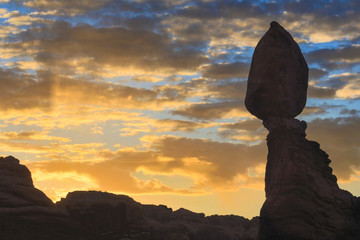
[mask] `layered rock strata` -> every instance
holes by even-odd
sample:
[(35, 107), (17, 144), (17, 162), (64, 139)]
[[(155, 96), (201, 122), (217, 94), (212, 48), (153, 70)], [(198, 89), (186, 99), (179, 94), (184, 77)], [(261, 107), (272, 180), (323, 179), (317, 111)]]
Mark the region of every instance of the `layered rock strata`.
[(308, 67), (299, 47), (289, 33), (276, 22), (272, 22), (268, 31), (260, 41), (255, 49), (249, 75), (247, 93), (245, 103), (248, 110), (257, 117), (263, 120), (263, 124), (269, 131), (267, 138), (268, 152), (265, 181), (266, 200), (260, 212), (259, 240), (351, 240), (360, 239), (360, 198), (352, 196), (349, 192), (340, 189), (329, 165), (330, 161), (327, 154), (321, 150), (318, 143), (305, 139), (306, 122), (293, 118), (301, 113), (305, 105), (308, 76)]

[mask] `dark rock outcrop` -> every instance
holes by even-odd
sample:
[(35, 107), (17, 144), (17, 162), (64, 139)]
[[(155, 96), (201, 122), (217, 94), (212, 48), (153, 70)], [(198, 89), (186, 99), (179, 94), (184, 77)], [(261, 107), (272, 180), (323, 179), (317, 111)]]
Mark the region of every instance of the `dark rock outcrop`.
[(33, 184), (30, 171), (23, 165), (19, 165), (19, 160), (11, 156), (9, 156), (4, 158), (0, 157), (0, 208), (8, 207), (6, 208), (17, 207), (36, 206), (49, 207), (53, 205), (53, 202), (42, 192), (34, 187)]
[(292, 118), (301, 113), (306, 103), (306, 94), (308, 83), (308, 67), (299, 47), (290, 34), (281, 26), (276, 22), (272, 22), (270, 28), (261, 39), (255, 49), (253, 56), (249, 74), (247, 90), (245, 102), (246, 107), (250, 113), (263, 120), (268, 116), (273, 116), (287, 118)]
[(91, 191), (78, 191), (67, 194), (67, 197), (62, 199), (56, 204), (59, 208), (64, 209), (71, 215), (72, 219), (79, 223), (84, 237), (89, 240), (105, 239), (119, 239), (144, 240), (151, 239), (150, 237), (149, 228), (146, 221), (140, 204), (136, 202), (128, 196), (111, 194), (111, 193)]
[(256, 239), (258, 231), (258, 218), (256, 217), (251, 220), (249, 220), (239, 216), (231, 215), (224, 216), (214, 215), (206, 217), (203, 213), (195, 213), (182, 208), (175, 211), (162, 205), (158, 206), (150, 205), (143, 205), (143, 208), (145, 215), (150, 227), (152, 239), (161, 240), (178, 240), (176, 239), (193, 240), (243, 240)]
[(220, 216), (216, 215), (207, 217), (201, 213), (195, 213), (185, 209), (174, 211), (166, 206), (142, 205), (127, 196), (95, 191), (78, 191), (70, 193), (54, 205), (40, 190), (34, 188), (29, 170), (24, 166), (19, 164), (19, 160), (12, 157), (0, 158), (0, 240), (100, 240), (226, 240), (243, 240), (256, 239), (258, 228), (258, 217), (249, 220), (238, 216)]
[(30, 171), (24, 165), (20, 165), (16, 158), (10, 156), (4, 158), (0, 156), (0, 239), (5, 240), (33, 240), (52, 239), (56, 240), (73, 239), (81, 239), (78, 231), (76, 227), (76, 223), (71, 220), (67, 212), (57, 209), (50, 199), (42, 192), (34, 187), (33, 184)]
[(267, 138), (268, 152), (265, 181), (266, 200), (260, 212), (259, 240), (280, 240), (284, 239), (299, 240), (351, 240), (360, 239), (360, 198), (352, 196), (349, 192), (340, 189), (329, 165), (330, 161), (327, 154), (321, 150), (318, 143), (305, 139), (306, 122), (294, 119), (302, 110), (306, 101), (307, 74), (308, 68), (299, 48), (288, 32), (283, 29), (278, 23), (272, 22), (270, 29), (260, 41), (254, 52), (249, 78), (246, 106), (251, 113), (263, 120), (263, 124), (269, 131)]

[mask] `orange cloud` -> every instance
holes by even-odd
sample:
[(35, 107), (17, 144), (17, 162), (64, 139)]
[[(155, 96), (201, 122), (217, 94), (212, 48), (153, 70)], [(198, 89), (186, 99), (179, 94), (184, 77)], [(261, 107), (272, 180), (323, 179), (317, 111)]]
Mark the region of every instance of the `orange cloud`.
[[(250, 182), (254, 182), (254, 178), (259, 178), (264, 173), (250, 169), (257, 169), (259, 164), (264, 164), (266, 149), (263, 144), (250, 147), (246, 145), (214, 142), (209, 140), (178, 138), (168, 136), (161, 137), (143, 138), (150, 141), (148, 145), (152, 150), (141, 151), (137, 150), (121, 150), (114, 152), (107, 150), (99, 151), (96, 146), (103, 147), (99, 145), (64, 145), (58, 147), (67, 152), (73, 152), (78, 154), (68, 160), (58, 160), (31, 162), (26, 163), (32, 170), (40, 172), (39, 179), (35, 181), (41, 181), (44, 185), (46, 180), (43, 176), (47, 172), (58, 179), (64, 172), (64, 177), (77, 175), (84, 176), (91, 179), (90, 183), (95, 184), (100, 189), (113, 192), (134, 193), (146, 193), (157, 192), (162, 193), (195, 194), (206, 193), (211, 189), (234, 190), (243, 185), (250, 186)], [(146, 179), (138, 178), (132, 174), (140, 171), (147, 175), (172, 176), (183, 176), (193, 180), (193, 185), (186, 188), (177, 188), (169, 187), (166, 183), (156, 178)], [(92, 155), (98, 159), (81, 159), (81, 152), (89, 152), (82, 156)], [(49, 179), (49, 183), (55, 179)], [(89, 151), (94, 148), (93, 152)]]

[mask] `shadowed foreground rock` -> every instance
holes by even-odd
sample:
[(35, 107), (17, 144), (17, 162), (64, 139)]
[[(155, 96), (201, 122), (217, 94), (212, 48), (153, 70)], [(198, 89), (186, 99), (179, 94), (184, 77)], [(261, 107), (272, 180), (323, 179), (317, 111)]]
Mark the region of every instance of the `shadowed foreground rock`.
[(338, 187), (336, 176), (332, 175), (332, 170), (329, 166), (330, 161), (327, 154), (321, 150), (318, 143), (305, 139), (305, 124), (295, 119), (289, 120), (280, 124), (281, 120), (277, 118), (272, 124), (270, 120), (263, 123), (271, 131), (267, 137), (268, 151), (268, 158), (265, 181), (266, 200), (260, 212), (260, 240), (282, 239), (307, 240), (353, 240), (360, 239), (360, 198), (355, 197), (350, 193)]
[(301, 53), (300, 49), (289, 33), (276, 22), (272, 22), (269, 30), (260, 41), (254, 53), (249, 76), (247, 94), (245, 103), (248, 110), (263, 121), (264, 126), (270, 131), (267, 137), (268, 152), (265, 181), (266, 200), (260, 212), (259, 240), (353, 240), (360, 239), (360, 198), (352, 196), (349, 192), (340, 189), (329, 165), (330, 161), (327, 154), (321, 150), (318, 143), (305, 139), (306, 122), (294, 119), (305, 107), (308, 75), (308, 67)]
[(72, 220), (67, 212), (57, 209), (50, 199), (42, 192), (34, 187), (33, 184), (30, 171), (24, 166), (19, 164), (19, 160), (10, 156), (5, 158), (0, 157), (0, 240), (34, 240), (51, 239), (55, 240), (74, 239), (81, 239), (78, 231), (77, 224)]
[(13, 157), (0, 158), (0, 240), (7, 240), (249, 240), (256, 239), (258, 230), (258, 218), (256, 217), (251, 220), (238, 216), (231, 215), (227, 216), (220, 216), (216, 215), (207, 217), (201, 213), (195, 213), (185, 209), (175, 211), (165, 206), (143, 205), (126, 196), (94, 191), (78, 191), (69, 193), (67, 197), (54, 204), (39, 190), (34, 188), (29, 170)]

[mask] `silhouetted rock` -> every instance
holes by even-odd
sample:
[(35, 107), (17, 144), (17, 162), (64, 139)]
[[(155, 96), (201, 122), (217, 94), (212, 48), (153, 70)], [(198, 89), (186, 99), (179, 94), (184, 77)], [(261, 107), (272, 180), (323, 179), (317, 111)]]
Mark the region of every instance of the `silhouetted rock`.
[(330, 161), (327, 154), (319, 148), (319, 143), (306, 140), (304, 126), (298, 121), (298, 128), (292, 128), (268, 126), (271, 130), (267, 138), (268, 150), (268, 158), (265, 181), (266, 200), (261, 210), (260, 217), (260, 239), (296, 239), (303, 240), (307, 239), (328, 240), (360, 239), (360, 200), (348, 192), (339, 188), (337, 182), (337, 178), (332, 174), (332, 170), (329, 166)]
[(305, 139), (306, 122), (292, 118), (301, 113), (306, 101), (307, 76), (308, 68), (299, 48), (288, 32), (287, 32), (278, 24), (272, 21), (270, 29), (260, 41), (255, 50), (249, 76), (246, 106), (251, 113), (263, 120), (264, 125), (269, 131), (267, 138), (268, 152), (265, 181), (266, 200), (260, 212), (259, 240), (280, 240), (284, 239), (299, 240), (351, 240), (360, 239), (360, 199), (353, 196), (348, 192), (340, 189), (329, 165), (330, 161), (327, 154), (319, 148), (319, 144)]
[(270, 28), (261, 39), (255, 49), (253, 56), (249, 74), (246, 98), (245, 103), (246, 107), (250, 113), (263, 120), (270, 116), (288, 118), (292, 118), (301, 113), (306, 103), (306, 94), (308, 83), (308, 67), (299, 47), (290, 34), (281, 26), (276, 22), (272, 22)]
[(150, 235), (146, 221), (140, 204), (136, 202), (128, 196), (121, 195), (117, 195), (109, 193), (92, 191), (77, 191), (68, 194), (66, 198), (60, 199), (62, 200), (56, 204), (60, 208), (66, 209), (74, 220), (80, 224), (84, 233), (85, 239), (118, 239), (127, 238), (135, 240), (143, 240), (150, 239)]
[(4, 158), (0, 156), (0, 239), (5, 240), (35, 240), (52, 239), (56, 240), (73, 239), (81, 239), (76, 229), (76, 224), (70, 218), (66, 211), (57, 210), (51, 200), (42, 192), (34, 187), (33, 184), (30, 171), (24, 166), (19, 164), (19, 160), (11, 156)]
[(53, 205), (52, 201), (42, 192), (34, 187), (33, 184), (30, 171), (24, 166), (19, 164), (19, 160), (11, 156), (9, 156), (4, 158), (0, 156), (0, 207), (13, 207), (36, 206), (46, 206), (48, 207)]
[(245, 240), (256, 239), (258, 234), (258, 217), (249, 220), (239, 216), (231, 215), (222, 216), (214, 215), (206, 217), (203, 213), (196, 213), (182, 208), (176, 211), (172, 211), (172, 209), (162, 205), (158, 206), (150, 205), (143, 205), (143, 209), (151, 230), (152, 239), (161, 240), (185, 239), (194, 240), (210, 240), (214, 239), (219, 240)]

